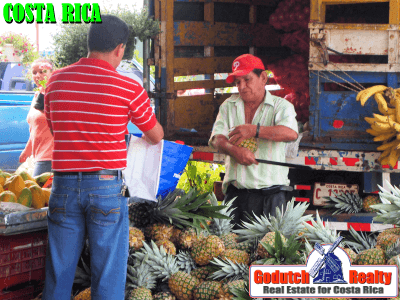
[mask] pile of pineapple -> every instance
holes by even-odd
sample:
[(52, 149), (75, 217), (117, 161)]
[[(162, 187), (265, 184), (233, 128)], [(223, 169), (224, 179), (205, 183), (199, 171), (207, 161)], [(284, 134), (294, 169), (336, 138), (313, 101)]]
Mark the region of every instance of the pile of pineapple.
[(31, 208), (39, 209), (48, 206), (51, 190), (49, 187), (43, 187), (52, 175), (49, 171), (33, 178), (28, 172), (24, 171), (12, 174), (0, 170), (0, 202), (12, 202), (21, 204)]
[[(175, 192), (162, 201), (153, 204), (145, 203), (133, 203), (130, 207), (130, 253), (128, 261), (126, 296), (126, 300), (155, 299), (204, 300), (250, 299), (248, 291), (249, 264), (304, 264), (315, 243), (333, 243), (340, 234), (323, 223), (317, 212), (315, 219), (310, 215), (304, 215), (309, 204), (290, 201), (285, 211), (277, 210), (276, 217), (266, 216), (254, 216), (242, 224), (241, 229), (234, 230), (230, 218), (234, 213), (231, 202), (219, 204), (213, 193), (200, 195), (193, 190), (187, 194)], [(340, 245), (348, 254), (353, 264), (365, 265), (400, 264), (400, 228), (392, 228), (379, 233), (366, 234), (352, 229)], [(75, 300), (90, 299), (90, 245), (87, 245), (77, 269), (75, 280)], [(380, 194), (383, 204), (374, 205), (379, 212), (380, 221), (392, 221), (394, 207), (388, 214), (378, 205), (394, 206), (396, 201), (400, 201), (400, 191), (394, 187), (392, 192), (382, 190)], [(400, 223), (400, 207), (397, 208), (396, 222)]]

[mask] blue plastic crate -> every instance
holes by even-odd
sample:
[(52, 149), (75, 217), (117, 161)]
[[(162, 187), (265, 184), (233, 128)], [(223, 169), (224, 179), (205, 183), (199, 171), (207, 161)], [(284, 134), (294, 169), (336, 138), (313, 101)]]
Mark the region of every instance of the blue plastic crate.
[[(337, 82), (346, 85), (346, 80), (353, 83), (355, 81), (366, 87), (373, 85), (385, 85), (395, 88), (399, 88), (399, 73), (359, 72), (320, 72), (314, 71), (310, 73), (310, 116), (309, 121), (312, 128), (309, 139), (301, 142), (300, 145), (306, 147), (338, 150), (375, 151), (381, 143), (373, 142), (373, 137), (365, 131), (371, 126), (363, 119), (366, 117), (373, 117), (373, 113), (380, 113), (375, 100), (372, 96), (363, 107), (356, 99), (357, 92), (349, 90), (343, 91), (327, 91), (325, 83)], [(342, 79), (338, 78), (339, 75)]]

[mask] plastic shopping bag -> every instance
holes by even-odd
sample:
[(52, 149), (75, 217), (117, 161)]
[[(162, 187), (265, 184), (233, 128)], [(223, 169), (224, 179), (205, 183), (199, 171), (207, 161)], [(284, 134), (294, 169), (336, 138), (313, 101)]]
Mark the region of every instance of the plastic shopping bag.
[(127, 161), (127, 167), (123, 172), (126, 186), (128, 187), (130, 197), (135, 197), (152, 201), (156, 201), (158, 196), (164, 197), (170, 192), (174, 190), (185, 167), (192, 151), (192, 147), (175, 143), (170, 141), (163, 140), (159, 143), (155, 145), (151, 145), (141, 138), (131, 134), (129, 143)]

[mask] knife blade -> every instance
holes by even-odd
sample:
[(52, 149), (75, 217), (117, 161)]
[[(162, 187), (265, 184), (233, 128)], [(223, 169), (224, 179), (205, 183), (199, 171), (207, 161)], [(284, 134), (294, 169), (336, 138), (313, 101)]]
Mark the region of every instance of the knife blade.
[(299, 169), (309, 170), (313, 170), (314, 169), (308, 166), (294, 164), (288, 163), (279, 162), (267, 160), (261, 159), (257, 159), (255, 160), (261, 163), (263, 163), (277, 165), (289, 167), (293, 167)]

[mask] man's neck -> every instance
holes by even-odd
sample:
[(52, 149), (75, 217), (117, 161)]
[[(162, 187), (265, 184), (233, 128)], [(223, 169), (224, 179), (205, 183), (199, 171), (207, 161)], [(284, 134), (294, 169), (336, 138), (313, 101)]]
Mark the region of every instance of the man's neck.
[(99, 59), (107, 62), (114, 67), (115, 63), (110, 53), (94, 52), (89, 52), (87, 58), (95, 59)]
[(253, 101), (248, 101), (244, 102), (245, 106), (247, 106), (249, 108), (253, 110), (253, 109), (257, 109), (262, 102), (263, 104), (265, 97), (265, 93), (264, 96), (260, 99)]

